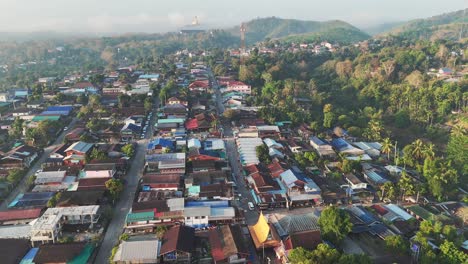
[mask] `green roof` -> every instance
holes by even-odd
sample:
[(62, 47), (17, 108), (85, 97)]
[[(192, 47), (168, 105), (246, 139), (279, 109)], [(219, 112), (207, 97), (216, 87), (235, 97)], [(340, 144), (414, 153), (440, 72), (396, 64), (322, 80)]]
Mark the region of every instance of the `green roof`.
[(154, 212), (150, 211), (151, 212), (146, 212), (128, 213), (127, 215), (126, 222), (128, 223), (140, 221), (147, 221), (154, 220)]
[(57, 121), (60, 119), (60, 115), (49, 115), (45, 116), (36, 116), (31, 120), (35, 122), (42, 121), (46, 120)]
[(407, 207), (407, 209), (414, 213), (416, 215), (420, 217), (425, 220), (432, 220), (434, 216), (434, 214), (433, 214), (427, 210), (422, 207), (418, 205), (415, 205)]
[(87, 263), (90, 257), (93, 252), (94, 248), (94, 246), (90, 244), (89, 244), (85, 246), (85, 247), (79, 255), (74, 258), (70, 261), (67, 262), (67, 264), (80, 264)]
[(158, 119), (158, 122), (156, 123), (160, 124), (175, 123), (184, 123), (184, 119), (180, 118), (172, 118), (170, 119)]

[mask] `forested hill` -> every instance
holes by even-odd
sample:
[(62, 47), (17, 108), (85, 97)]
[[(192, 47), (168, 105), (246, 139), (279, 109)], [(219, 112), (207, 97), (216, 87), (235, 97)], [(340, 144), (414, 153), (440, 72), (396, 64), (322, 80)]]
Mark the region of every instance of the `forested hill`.
[[(250, 44), (268, 39), (305, 40), (318, 40), (323, 39), (331, 42), (335, 41), (343, 43), (364, 40), (370, 37), (368, 35), (357, 28), (345, 22), (337, 20), (321, 22), (315, 21), (306, 21), (291, 19), (284, 19), (273, 17), (268, 18), (259, 18), (245, 23), (246, 31), (246, 40), (247, 44)], [(226, 30), (234, 35), (239, 36), (240, 34), (240, 25)]]
[(466, 9), (431, 17), (426, 19), (419, 19), (410, 21), (391, 30), (382, 35), (388, 35), (388, 34), (401, 36), (405, 38), (416, 39), (436, 40), (440, 39), (451, 40), (459, 40), (461, 32), (461, 38), (464, 39), (468, 38), (468, 9)]

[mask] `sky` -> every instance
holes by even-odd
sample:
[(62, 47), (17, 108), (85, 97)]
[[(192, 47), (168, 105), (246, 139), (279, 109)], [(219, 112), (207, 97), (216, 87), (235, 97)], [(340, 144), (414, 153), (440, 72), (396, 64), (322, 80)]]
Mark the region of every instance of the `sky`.
[(106, 33), (122, 33), (141, 32), (150, 33), (174, 31), (183, 26), (191, 23), (192, 19), (197, 16), (201, 24), (209, 28), (226, 28), (259, 17), (275, 17), (322, 21), (340, 19), (361, 28), (366, 28), (389, 22), (396, 22), (419, 18), (424, 18), (444, 13), (463, 9), (468, 7), (468, 0), (319, 0), (178, 0), (0, 0), (0, 32), (33, 32), (40, 31)]

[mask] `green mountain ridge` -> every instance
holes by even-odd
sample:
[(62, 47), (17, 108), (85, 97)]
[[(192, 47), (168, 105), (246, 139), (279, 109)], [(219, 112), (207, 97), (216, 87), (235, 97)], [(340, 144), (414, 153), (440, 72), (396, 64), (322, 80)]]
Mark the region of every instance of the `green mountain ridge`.
[(413, 39), (422, 39), (434, 41), (434, 40), (443, 39), (457, 40), (461, 39), (468, 38), (468, 15), (467, 13), (468, 9), (465, 9), (449, 13), (446, 13), (428, 18), (424, 19), (418, 19), (410, 21), (387, 31), (380, 35), (379, 36), (395, 35)]
[[(324, 40), (340, 42), (346, 42), (346, 43), (368, 39), (370, 36), (359, 29), (345, 22), (338, 20), (334, 20), (322, 22), (314, 21), (308, 21), (292, 19), (283, 19), (275, 17), (270, 17), (268, 18), (263, 18), (255, 19), (245, 23), (246, 31), (246, 43), (251, 44), (269, 39), (280, 39), (288, 41), (301, 41)], [(228, 32), (236, 36), (240, 36), (240, 25), (226, 30)]]

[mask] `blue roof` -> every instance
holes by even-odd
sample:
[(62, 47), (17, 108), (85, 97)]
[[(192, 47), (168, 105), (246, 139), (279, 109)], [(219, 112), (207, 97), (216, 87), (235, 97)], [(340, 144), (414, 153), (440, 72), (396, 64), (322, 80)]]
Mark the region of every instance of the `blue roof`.
[(388, 180), (384, 178), (375, 172), (376, 171), (371, 170), (367, 170), (363, 172), (367, 177), (375, 183), (377, 184), (381, 184), (387, 182)]
[(331, 143), (331, 145), (337, 149), (341, 149), (348, 146), (349, 144), (348, 142), (341, 138), (334, 138)]
[(127, 129), (131, 130), (135, 133), (139, 133), (141, 131), (141, 127), (131, 123), (129, 123), (126, 128)]
[(209, 207), (216, 208), (225, 207), (229, 207), (229, 201), (220, 201), (216, 200), (218, 201), (187, 201), (185, 205), (185, 207)]
[(310, 141), (314, 142), (315, 144), (320, 146), (321, 145), (327, 145), (327, 143), (323, 140), (315, 136), (311, 136), (310, 139)]
[(173, 141), (167, 139), (161, 138), (156, 138), (156, 139), (152, 141), (148, 144), (148, 148), (149, 150), (153, 149), (157, 146), (159, 145), (166, 148), (171, 148), (171, 150), (174, 146)]
[(37, 253), (39, 249), (40, 248), (31, 248), (28, 252), (23, 258), (20, 263), (21, 264), (34, 264), (33, 260)]
[(73, 109), (73, 107), (71, 106), (50, 106), (44, 111), (72, 111)]

